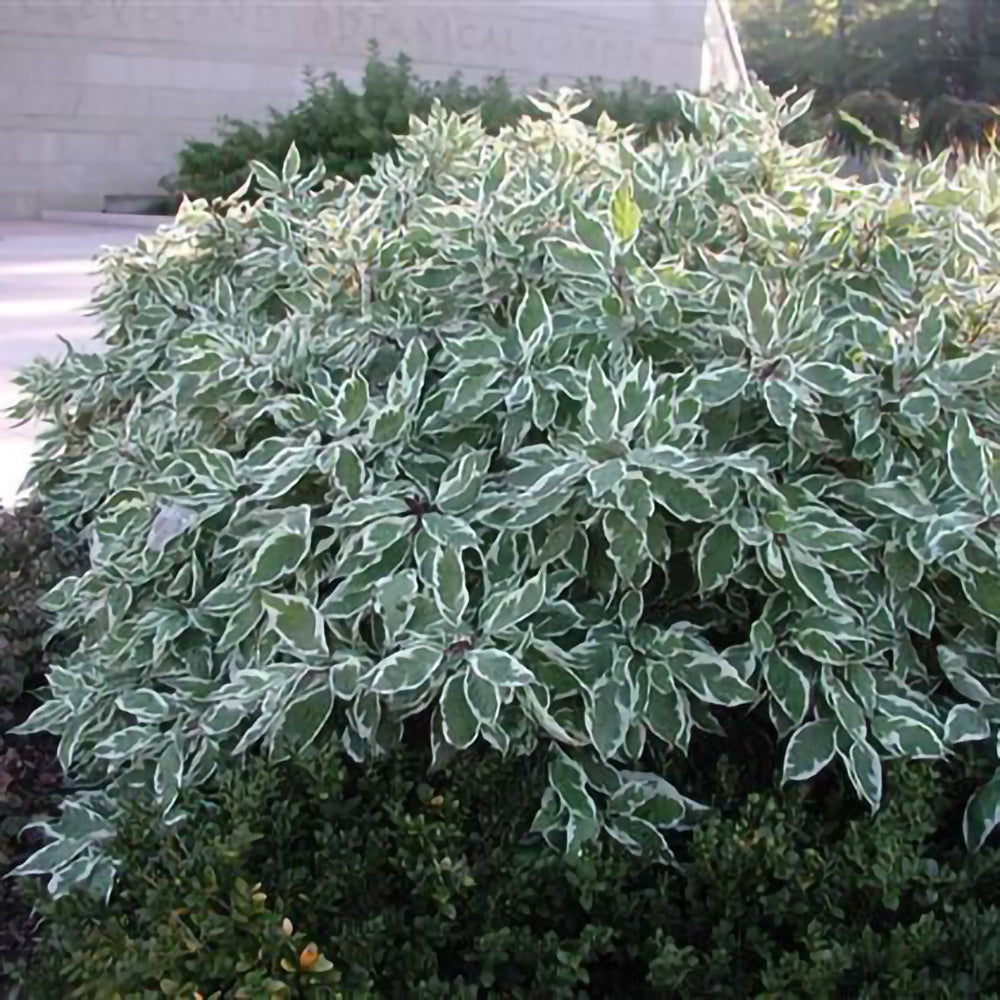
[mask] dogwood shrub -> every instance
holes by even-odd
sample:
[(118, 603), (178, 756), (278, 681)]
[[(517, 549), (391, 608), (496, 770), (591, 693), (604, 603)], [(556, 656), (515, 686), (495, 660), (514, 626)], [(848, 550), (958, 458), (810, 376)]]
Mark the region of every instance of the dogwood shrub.
[[(435, 111), (357, 183), (302, 175), (294, 146), (279, 173), (254, 165), (260, 199), (186, 204), (175, 225), (103, 258), (104, 283), (97, 297), (104, 349), (28, 368), (19, 414), (52, 420), (31, 475), (53, 518), (86, 527), (90, 567), (47, 596), (59, 629), (83, 633), (77, 652), (50, 673), (51, 695), (24, 727), (59, 734), (61, 763), (82, 787), (24, 872), (55, 873), (54, 891), (82, 882), (108, 892), (114, 873), (99, 844), (114, 831), (115, 805), (136, 784), (152, 788), (170, 820), (182, 821), (176, 797), (229, 761), (259, 750), (279, 759), (315, 741), (337, 740), (357, 760), (393, 752), (409, 718), (426, 719), (438, 765), (480, 741), (505, 754), (548, 749), (549, 783), (534, 827), (571, 853), (603, 831), (633, 850), (669, 856), (665, 832), (694, 822), (699, 806), (642, 763), (649, 740), (684, 754), (696, 732), (723, 733), (718, 710), (765, 705), (784, 750), (784, 779), (807, 779), (836, 761), (873, 809), (880, 803), (884, 757), (940, 757), (961, 741), (994, 739), (999, 729), (1000, 487), (996, 312), (1000, 299), (998, 174), (971, 165), (949, 180), (940, 164), (899, 163), (895, 181), (864, 186), (840, 176), (819, 147), (791, 148), (779, 134), (807, 105), (789, 108), (759, 91), (723, 102), (684, 98), (692, 135), (639, 149), (608, 119), (586, 128), (569, 91), (538, 103), (545, 116), (487, 136), (476, 118)], [(1000, 779), (974, 797), (966, 817), (968, 841), (979, 845), (999, 818)]]

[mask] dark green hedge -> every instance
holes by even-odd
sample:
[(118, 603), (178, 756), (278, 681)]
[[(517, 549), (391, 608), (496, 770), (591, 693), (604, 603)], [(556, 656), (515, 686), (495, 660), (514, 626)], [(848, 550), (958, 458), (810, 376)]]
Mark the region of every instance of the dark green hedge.
[[(54, 539), (37, 504), (10, 511), (0, 510), (0, 877), (34, 847), (20, 832), (29, 819), (50, 812), (58, 802), (61, 778), (53, 740), (47, 737), (14, 737), (7, 734), (37, 705), (37, 694), (51, 657), (65, 650), (65, 645), (44, 643), (48, 620), (37, 606), (37, 599), (65, 575), (79, 568), (81, 555), (74, 544)], [(4, 973), (29, 944), (32, 921), (18, 882), (0, 878), (0, 996), (4, 996)]]
[[(374, 48), (359, 91), (352, 90), (334, 74), (319, 78), (307, 73), (307, 94), (292, 110), (272, 110), (266, 123), (253, 123), (227, 118), (222, 120), (216, 141), (189, 141), (179, 154), (177, 172), (161, 182), (168, 191), (187, 194), (190, 198), (228, 196), (246, 180), (250, 160), (261, 160), (277, 171), (294, 140), (307, 167), (322, 158), (329, 176), (344, 176), (354, 180), (368, 172), (371, 156), (393, 150), (396, 136), (408, 131), (410, 115), (426, 116), (436, 99), (452, 110), (468, 111), (479, 107), (486, 129), (493, 131), (537, 110), (527, 99), (512, 92), (504, 77), (493, 78), (482, 86), (465, 85), (457, 76), (443, 82), (428, 82), (414, 75), (409, 58), (401, 54), (393, 64), (382, 61)], [(682, 123), (676, 95), (638, 80), (615, 89), (607, 88), (594, 79), (577, 84), (591, 97), (591, 106), (581, 117), (593, 125), (604, 111), (617, 122), (634, 124), (643, 136), (654, 137), (659, 130), (670, 131)]]
[[(308, 167), (321, 158), (329, 177), (342, 176), (355, 180), (369, 171), (371, 156), (393, 150), (396, 136), (408, 131), (410, 115), (425, 116), (436, 99), (455, 111), (480, 110), (486, 129), (493, 132), (537, 110), (527, 98), (512, 91), (504, 77), (495, 77), (481, 86), (465, 85), (457, 76), (440, 83), (419, 79), (405, 54), (388, 64), (373, 50), (360, 88), (354, 91), (335, 75), (306, 75), (307, 95), (290, 110), (272, 109), (265, 123), (222, 118), (215, 140), (191, 140), (179, 151), (176, 172), (160, 182), (171, 194), (210, 199), (229, 195), (247, 179), (250, 160), (259, 160), (278, 171), (289, 147), (294, 141)], [(834, 150), (854, 154), (870, 148), (869, 138), (840, 116), (841, 110), (882, 140), (921, 153), (937, 154), (956, 141), (969, 151), (985, 144), (995, 129), (998, 114), (986, 105), (947, 98), (932, 103), (921, 117), (919, 133), (909, 143), (903, 123), (909, 109), (888, 91), (879, 89), (849, 94), (826, 115), (818, 111), (797, 121), (789, 141), (809, 142), (827, 135)], [(582, 119), (593, 125), (603, 112), (619, 123), (634, 125), (644, 142), (677, 130), (689, 130), (676, 93), (636, 80), (614, 89), (592, 79), (576, 84), (592, 101)]]
[(748, 733), (740, 766), (705, 756), (689, 765), (712, 775), (717, 814), (679, 845), (679, 868), (651, 867), (608, 847), (571, 864), (524, 836), (538, 797), (543, 761), (482, 759), (430, 777), (419, 754), (362, 772), (328, 752), (273, 766), (260, 761), (223, 781), (206, 800), (192, 801), (184, 840), (159, 827), (151, 809), (137, 802), (116, 851), (124, 867), (110, 908), (80, 897), (44, 904), (45, 934), (24, 974), (28, 998), (193, 996), (392, 997), (966, 997), (995, 995), (1000, 978), (1000, 851), (968, 857), (954, 837), (962, 801), (975, 776), (968, 765), (900, 764), (888, 783), (893, 795), (874, 819), (859, 813), (852, 793), (832, 781), (780, 792), (758, 784), (773, 763), (758, 760), (752, 725), (738, 722)]

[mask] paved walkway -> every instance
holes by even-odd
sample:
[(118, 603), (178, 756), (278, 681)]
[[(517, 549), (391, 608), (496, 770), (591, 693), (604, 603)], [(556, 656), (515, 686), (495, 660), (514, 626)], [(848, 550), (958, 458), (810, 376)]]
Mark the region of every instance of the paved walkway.
[(94, 256), (103, 245), (121, 245), (133, 242), (137, 234), (135, 229), (36, 222), (0, 221), (0, 506), (12, 505), (30, 461), (37, 425), (13, 427), (6, 409), (17, 400), (17, 391), (10, 379), (23, 365), (39, 355), (58, 357), (65, 349), (57, 338), (57, 333), (75, 344), (86, 343), (96, 332), (96, 319), (84, 314), (95, 282)]

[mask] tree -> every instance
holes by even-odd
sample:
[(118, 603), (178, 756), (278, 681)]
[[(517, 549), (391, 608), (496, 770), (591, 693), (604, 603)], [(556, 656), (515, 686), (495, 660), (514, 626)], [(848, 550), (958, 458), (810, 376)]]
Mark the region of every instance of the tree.
[(1000, 101), (1000, 6), (992, 0), (734, 0), (733, 5), (750, 67), (771, 87), (782, 92), (796, 87), (815, 90), (820, 108), (829, 108), (850, 93), (880, 89), (891, 91), (896, 97), (923, 108), (944, 94), (965, 100)]

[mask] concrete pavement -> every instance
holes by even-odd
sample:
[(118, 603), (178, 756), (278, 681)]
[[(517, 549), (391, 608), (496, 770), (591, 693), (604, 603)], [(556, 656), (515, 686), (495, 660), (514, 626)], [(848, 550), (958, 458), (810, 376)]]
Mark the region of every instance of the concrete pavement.
[(38, 356), (58, 357), (65, 349), (57, 334), (76, 344), (86, 344), (97, 331), (96, 319), (84, 314), (96, 281), (94, 258), (102, 245), (117, 246), (132, 243), (138, 234), (136, 229), (46, 222), (0, 221), (0, 505), (12, 506), (30, 462), (37, 426), (14, 427), (6, 411), (17, 399), (17, 390), (10, 380), (22, 366)]

